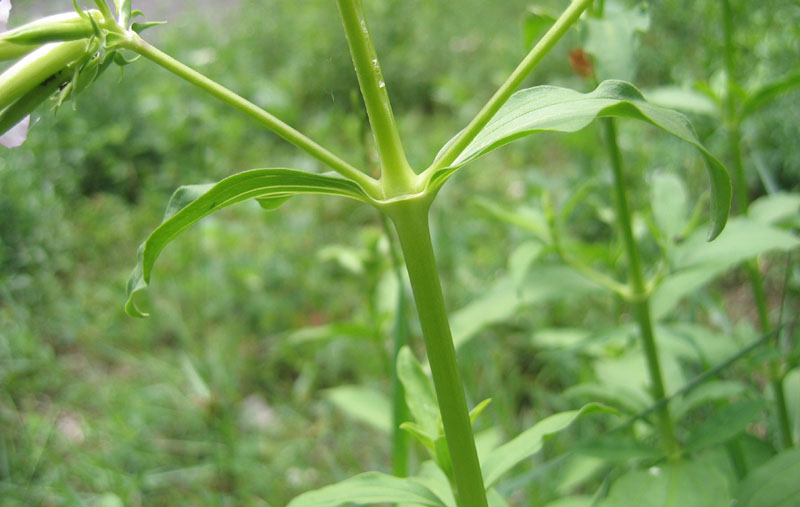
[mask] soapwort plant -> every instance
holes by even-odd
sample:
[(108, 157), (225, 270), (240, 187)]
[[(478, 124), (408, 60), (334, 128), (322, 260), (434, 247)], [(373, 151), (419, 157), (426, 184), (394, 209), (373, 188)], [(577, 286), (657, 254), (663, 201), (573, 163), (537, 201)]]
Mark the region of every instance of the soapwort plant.
[[(254, 198), (266, 210), (274, 210), (294, 195), (315, 194), (345, 197), (373, 207), (393, 225), (411, 286), (430, 368), (431, 381), (407, 348), (397, 348), (397, 375), (404, 382), (407, 406), (414, 420), (403, 423), (401, 427), (424, 444), (432, 456), (416, 476), (401, 478), (372, 471), (294, 499), (291, 506), (391, 502), (438, 506), (467, 506), (506, 505), (494, 489), (498, 479), (515, 465), (540, 450), (546, 436), (561, 430), (581, 415), (609, 409), (593, 404), (546, 418), (528, 430), (479, 459), (471, 426), (473, 418), (487, 405), (483, 402), (469, 412), (456, 357), (429, 228), (428, 213), (440, 189), (461, 169), (487, 153), (513, 141), (542, 131), (575, 132), (599, 118), (628, 118), (648, 123), (695, 147), (705, 163), (711, 187), (709, 240), (719, 235), (726, 223), (732, 191), (726, 169), (700, 142), (687, 119), (679, 113), (650, 104), (634, 86), (624, 81), (606, 80), (587, 93), (548, 85), (518, 90), (528, 76), (591, 4), (593, 0), (574, 0), (554, 22), (469, 123), (444, 146), (426, 168), (412, 168), (407, 159), (381, 69), (361, 0), (340, 0), (336, 2), (358, 80), (380, 164), (380, 175), (374, 178), (247, 99), (167, 55), (143, 39), (139, 32), (155, 24), (135, 22), (143, 13), (132, 10), (131, 0), (115, 0), (115, 14), (105, 0), (95, 0), (96, 10), (84, 10), (75, 2), (75, 12), (32, 22), (0, 35), (0, 56), (5, 60), (20, 59), (0, 76), (0, 123), (4, 134), (16, 127), (16, 138), (6, 144), (18, 144), (29, 112), (53, 96), (56, 107), (94, 82), (97, 76), (112, 64), (123, 66), (141, 56), (249, 117), (321, 162), (333, 172), (321, 174), (287, 168), (263, 168), (241, 172), (210, 185), (190, 185), (179, 188), (170, 200), (163, 222), (147, 238), (138, 251), (139, 260), (128, 283), (127, 313), (140, 317), (147, 315), (137, 306), (136, 295), (148, 287), (159, 253), (182, 232), (205, 216), (228, 206)], [(641, 302), (643, 287), (636, 286), (631, 298)]]

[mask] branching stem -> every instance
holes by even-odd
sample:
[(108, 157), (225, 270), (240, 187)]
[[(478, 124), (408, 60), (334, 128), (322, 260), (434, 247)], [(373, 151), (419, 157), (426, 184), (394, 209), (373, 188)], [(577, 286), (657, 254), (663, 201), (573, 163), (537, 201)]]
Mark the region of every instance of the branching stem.
[(263, 109), (164, 53), (137, 36), (129, 36), (124, 44), (126, 48), (132, 50), (201, 89), (225, 103), (254, 119), (278, 135), (320, 161), (335, 171), (359, 184), (370, 194), (374, 196), (378, 194), (377, 181), (357, 169), (303, 134)]
[(545, 34), (495, 93), (443, 154), (422, 174), (430, 174), (437, 170), (451, 165), (475, 138), (502, 106), (519, 87), (522, 83), (567, 31), (579, 18), (583, 11), (591, 5), (594, 0), (575, 0), (562, 14), (555, 23)]

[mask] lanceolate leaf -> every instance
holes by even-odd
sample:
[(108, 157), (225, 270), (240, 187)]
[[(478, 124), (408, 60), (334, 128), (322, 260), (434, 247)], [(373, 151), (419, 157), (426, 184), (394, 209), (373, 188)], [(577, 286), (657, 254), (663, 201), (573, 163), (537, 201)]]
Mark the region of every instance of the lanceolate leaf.
[(540, 451), (547, 437), (555, 433), (562, 431), (583, 415), (600, 412), (617, 412), (611, 408), (595, 403), (591, 403), (578, 410), (563, 412), (547, 417), (505, 444), (492, 451), (481, 464), (485, 485), (487, 489), (494, 485), (499, 478), (513, 467), (527, 458)]
[(706, 161), (711, 187), (711, 204), (712, 226), (709, 236), (711, 240), (723, 230), (729, 212), (731, 196), (731, 185), (727, 170), (699, 141), (688, 119), (680, 113), (652, 105), (645, 100), (640, 91), (630, 84), (622, 81), (610, 80), (601, 83), (594, 91), (584, 94), (570, 89), (548, 86), (541, 86), (522, 90), (514, 94), (478, 135), (457, 158), (451, 166), (441, 169), (431, 177), (430, 185), (439, 188), (455, 171), (483, 155), (516, 139), (538, 132), (548, 131), (571, 132), (580, 130), (599, 117), (623, 117), (641, 120), (660, 128), (697, 148)]
[(148, 286), (151, 272), (156, 259), (165, 246), (182, 232), (204, 217), (227, 206), (250, 199), (269, 200), (279, 198), (286, 198), (298, 194), (318, 194), (337, 195), (367, 202), (367, 197), (359, 185), (349, 180), (336, 176), (312, 174), (294, 170), (270, 168), (250, 170), (228, 177), (215, 184), (185, 186), (178, 189), (173, 195), (168, 205), (163, 222), (146, 240), (139, 248), (139, 261), (128, 281), (126, 311), (133, 316), (147, 316), (138, 310), (133, 300), (134, 295)]
[(800, 71), (797, 71), (767, 84), (756, 90), (745, 100), (741, 114), (741, 118), (745, 118), (773, 99), (796, 88), (800, 88)]
[(300, 495), (289, 503), (287, 507), (334, 507), (347, 504), (362, 505), (368, 505), (384, 503), (412, 503), (416, 505), (442, 507), (447, 507), (434, 493), (415, 478), (399, 478), (376, 472), (368, 472), (353, 477), (342, 482)]

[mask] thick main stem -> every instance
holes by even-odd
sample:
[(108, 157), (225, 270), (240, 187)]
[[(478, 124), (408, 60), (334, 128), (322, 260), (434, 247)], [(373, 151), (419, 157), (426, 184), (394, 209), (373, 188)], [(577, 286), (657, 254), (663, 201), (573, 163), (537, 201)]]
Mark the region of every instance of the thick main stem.
[(339, 10), (358, 80), (382, 166), (382, 177), (385, 189), (390, 193), (403, 193), (412, 186), (416, 176), (408, 163), (396, 124), (374, 44), (368, 28), (361, 0), (336, 0)]
[(487, 507), (487, 501), (463, 387), (456, 360), (456, 356), (430, 234), (428, 219), (429, 200), (409, 199), (395, 204), (387, 211), (396, 228), (410, 279), (430, 365), (448, 448), (452, 461), (457, 502), (460, 507)]
[[(616, 211), (618, 224), (620, 228), (629, 266), (630, 283), (632, 295), (632, 310), (638, 325), (646, 358), (653, 396), (657, 402), (663, 400), (666, 396), (658, 353), (655, 341), (650, 306), (650, 300), (646, 285), (639, 249), (634, 236), (621, 155), (617, 141), (616, 127), (613, 119), (605, 117), (602, 121), (614, 176)], [(678, 444), (673, 423), (668, 404), (664, 403), (659, 407), (657, 415), (659, 430), (668, 456), (677, 456)]]
[(125, 43), (125, 47), (143, 56), (188, 82), (254, 119), (278, 135), (323, 163), (342, 175), (358, 183), (370, 194), (377, 194), (377, 182), (303, 134), (266, 111), (228, 89), (169, 56), (137, 36), (133, 35)]

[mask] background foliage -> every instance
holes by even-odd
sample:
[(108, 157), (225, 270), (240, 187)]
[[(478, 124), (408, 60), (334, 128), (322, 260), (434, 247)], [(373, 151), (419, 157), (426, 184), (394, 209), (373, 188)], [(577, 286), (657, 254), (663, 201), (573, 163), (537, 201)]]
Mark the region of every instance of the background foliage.
[[(274, 214), (243, 205), (210, 217), (163, 254), (149, 303), (154, 317), (144, 322), (127, 318), (122, 310), (124, 287), (139, 243), (159, 220), (168, 196), (179, 184), (212, 181), (245, 169), (268, 166), (319, 169), (314, 161), (147, 63), (129, 66), (122, 79), (112, 73), (54, 117), (44, 109), (25, 146), (1, 154), (0, 177), (0, 496), (11, 505), (170, 505), (175, 504), (282, 505), (301, 492), (371, 469), (389, 470), (388, 442), (376, 423), (363, 425), (338, 409), (332, 387), (359, 384), (388, 392), (389, 328), (395, 293), (383, 230), (377, 215), (343, 200), (297, 197)], [(587, 181), (593, 184), (569, 221), (568, 230), (581, 244), (580, 255), (613, 272), (624, 273), (613, 228), (608, 175), (599, 131), (592, 129), (568, 136), (544, 135), (484, 158), (446, 189), (432, 216), (447, 300), (462, 327), (477, 333), (459, 352), (471, 402), (494, 398), (479, 424), (492, 429), (483, 439), (515, 435), (552, 412), (576, 408), (583, 397), (571, 387), (612, 382), (610, 374), (624, 370), (629, 337), (609, 338), (619, 358), (576, 352), (564, 346), (585, 330), (617, 329), (628, 321), (618, 300), (565, 287), (564, 278), (539, 279), (544, 296), (508, 305), (490, 291), (519, 274), (532, 232), (497, 219), (505, 210), (536, 218), (543, 192), (561, 204)], [(371, 166), (375, 159), (345, 43), (332, 3), (243, 0), (237, 8), (210, 16), (171, 12), (169, 25), (149, 33), (166, 50), (309, 133), (349, 160)], [(563, 2), (384, 1), (366, 2), (387, 82), (413, 166), (422, 168), (476, 110), (526, 51), (525, 22), (531, 9), (558, 11)], [(649, 6), (650, 28), (640, 38), (636, 84), (645, 90), (667, 84), (688, 87), (699, 81), (719, 89), (723, 80), (718, 1), (665, 0)], [(797, 69), (800, 50), (800, 7), (792, 0), (735, 3), (738, 81), (749, 88)], [(591, 493), (632, 466), (623, 458), (612, 468), (603, 452), (551, 463), (600, 424), (588, 420), (545, 447), (544, 468), (528, 463), (499, 488), (516, 505), (533, 505), (570, 494)], [(785, 94), (747, 121), (743, 132), (749, 170), (748, 191), (753, 199), (771, 190), (800, 191), (798, 93)], [(661, 133), (622, 124), (621, 144), (633, 173), (631, 185), (642, 234), (646, 232), (657, 175), (679, 175), (692, 203), (701, 197), (706, 178), (691, 155)], [(680, 320), (704, 326), (710, 334), (705, 343), (729, 351), (757, 339), (755, 311), (742, 274), (731, 269), (673, 310)], [(800, 269), (775, 252), (761, 258), (773, 317), (778, 315), (785, 290), (785, 315), (797, 315)], [(759, 404), (745, 420), (742, 442), (753, 465), (765, 461), (776, 445), (768, 411)], [(586, 88), (569, 66), (568, 51), (582, 44), (576, 32), (559, 44), (530, 82)], [(724, 373), (751, 400), (762, 400), (763, 366), (770, 353), (761, 351)], [(692, 119), (707, 147), (724, 158), (725, 140), (717, 122), (699, 114)], [(709, 364), (681, 365), (679, 353), (667, 381), (676, 387)], [(713, 417), (712, 404), (690, 413), (687, 428)], [(17, 1), (12, 19), (20, 23), (28, 5)], [(787, 380), (800, 400), (800, 374)], [(702, 459), (721, 460), (713, 448)], [(800, 411), (794, 402), (795, 439)], [(656, 256), (659, 244), (642, 243)]]

